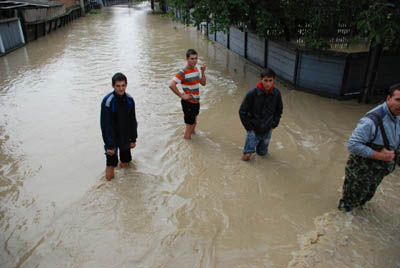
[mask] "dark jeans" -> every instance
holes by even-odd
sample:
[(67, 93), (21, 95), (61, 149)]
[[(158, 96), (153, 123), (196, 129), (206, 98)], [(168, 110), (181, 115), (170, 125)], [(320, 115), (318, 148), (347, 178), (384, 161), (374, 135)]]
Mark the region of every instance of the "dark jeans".
[(272, 133), (272, 129), (265, 134), (260, 136), (253, 132), (247, 131), (246, 136), (245, 144), (243, 152), (244, 154), (257, 152), (256, 153), (259, 155), (266, 155), (268, 152), (268, 148)]
[(130, 147), (128, 150), (121, 151), (123, 150), (118, 150), (118, 148), (116, 148), (114, 154), (111, 156), (106, 153), (108, 152), (105, 152), (106, 156), (106, 165), (108, 166), (112, 166), (116, 167), (118, 164), (118, 153), (119, 151), (119, 156), (122, 163), (129, 163), (132, 159)]

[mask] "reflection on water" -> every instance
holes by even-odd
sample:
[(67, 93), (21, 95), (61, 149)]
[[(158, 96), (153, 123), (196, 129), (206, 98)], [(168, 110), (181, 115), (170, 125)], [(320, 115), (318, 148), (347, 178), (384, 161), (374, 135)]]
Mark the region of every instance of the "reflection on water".
[[(273, 133), (269, 156), (256, 157), (246, 164), (240, 161), (245, 133), (238, 116), (238, 109), (246, 92), (258, 82), (259, 69), (221, 46), (206, 40), (195, 30), (151, 13), (145, 4), (132, 8), (118, 6), (103, 9), (102, 14), (88, 15), (0, 59), (0, 158), (1, 162), (0, 173), (0, 267), (287, 267), (353, 267), (355, 263), (361, 267), (399, 267), (399, 237), (396, 231), (399, 224), (398, 171), (384, 180), (376, 197), (363, 210), (348, 214), (336, 212), (336, 204), (340, 196), (347, 156), (345, 144), (359, 118), (371, 107), (350, 102), (340, 102), (288, 89), (278, 82), (284, 101), (284, 114), (280, 125)], [(136, 100), (139, 136), (131, 167), (127, 169), (116, 168), (116, 179), (107, 183), (103, 175), (105, 162), (99, 125), (99, 111), (101, 98), (111, 90), (111, 76), (119, 70), (128, 76), (128, 91)], [(178, 69), (185, 65), (185, 50), (195, 48), (199, 53), (199, 62), (207, 64), (207, 87), (201, 88), (202, 100), (198, 131), (191, 141), (182, 140), (184, 125), (179, 100), (168, 88), (169, 82)]]

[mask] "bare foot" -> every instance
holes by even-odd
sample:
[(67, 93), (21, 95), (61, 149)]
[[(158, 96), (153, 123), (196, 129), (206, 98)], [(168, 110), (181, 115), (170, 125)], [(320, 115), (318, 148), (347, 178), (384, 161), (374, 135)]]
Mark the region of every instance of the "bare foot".
[(248, 154), (243, 154), (242, 158), (241, 159), (242, 161), (246, 161), (250, 160), (251, 156), (251, 153), (246, 153)]
[(112, 166), (107, 166), (106, 169), (106, 179), (109, 181), (113, 179), (114, 177), (114, 167)]

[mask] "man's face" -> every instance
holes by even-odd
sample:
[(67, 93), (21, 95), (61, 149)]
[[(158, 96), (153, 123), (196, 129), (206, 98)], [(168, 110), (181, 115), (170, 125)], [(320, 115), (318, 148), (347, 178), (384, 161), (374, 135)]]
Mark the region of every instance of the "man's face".
[(389, 108), (393, 115), (398, 116), (400, 116), (400, 90), (395, 90), (392, 97), (388, 96), (386, 100), (386, 102)]
[(195, 67), (197, 64), (198, 60), (198, 56), (195, 54), (191, 54), (187, 59), (187, 63), (190, 68), (195, 68)]
[(116, 94), (121, 96), (124, 95), (125, 92), (127, 87), (127, 82), (125, 81), (116, 81), (114, 85), (113, 86), (114, 90), (116, 93)]
[(263, 84), (264, 89), (269, 90), (274, 84), (275, 78), (266, 76), (261, 79), (262, 86)]

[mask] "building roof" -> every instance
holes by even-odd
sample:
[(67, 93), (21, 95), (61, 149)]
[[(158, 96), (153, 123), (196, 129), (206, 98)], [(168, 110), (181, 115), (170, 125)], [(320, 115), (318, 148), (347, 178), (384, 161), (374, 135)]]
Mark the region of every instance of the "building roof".
[(18, 1), (11, 0), (13, 1), (5, 0), (0, 0), (0, 10), (11, 9), (19, 8), (24, 7), (31, 7), (46, 8), (62, 6), (65, 4), (58, 2), (53, 2), (41, 0), (16, 0)]

